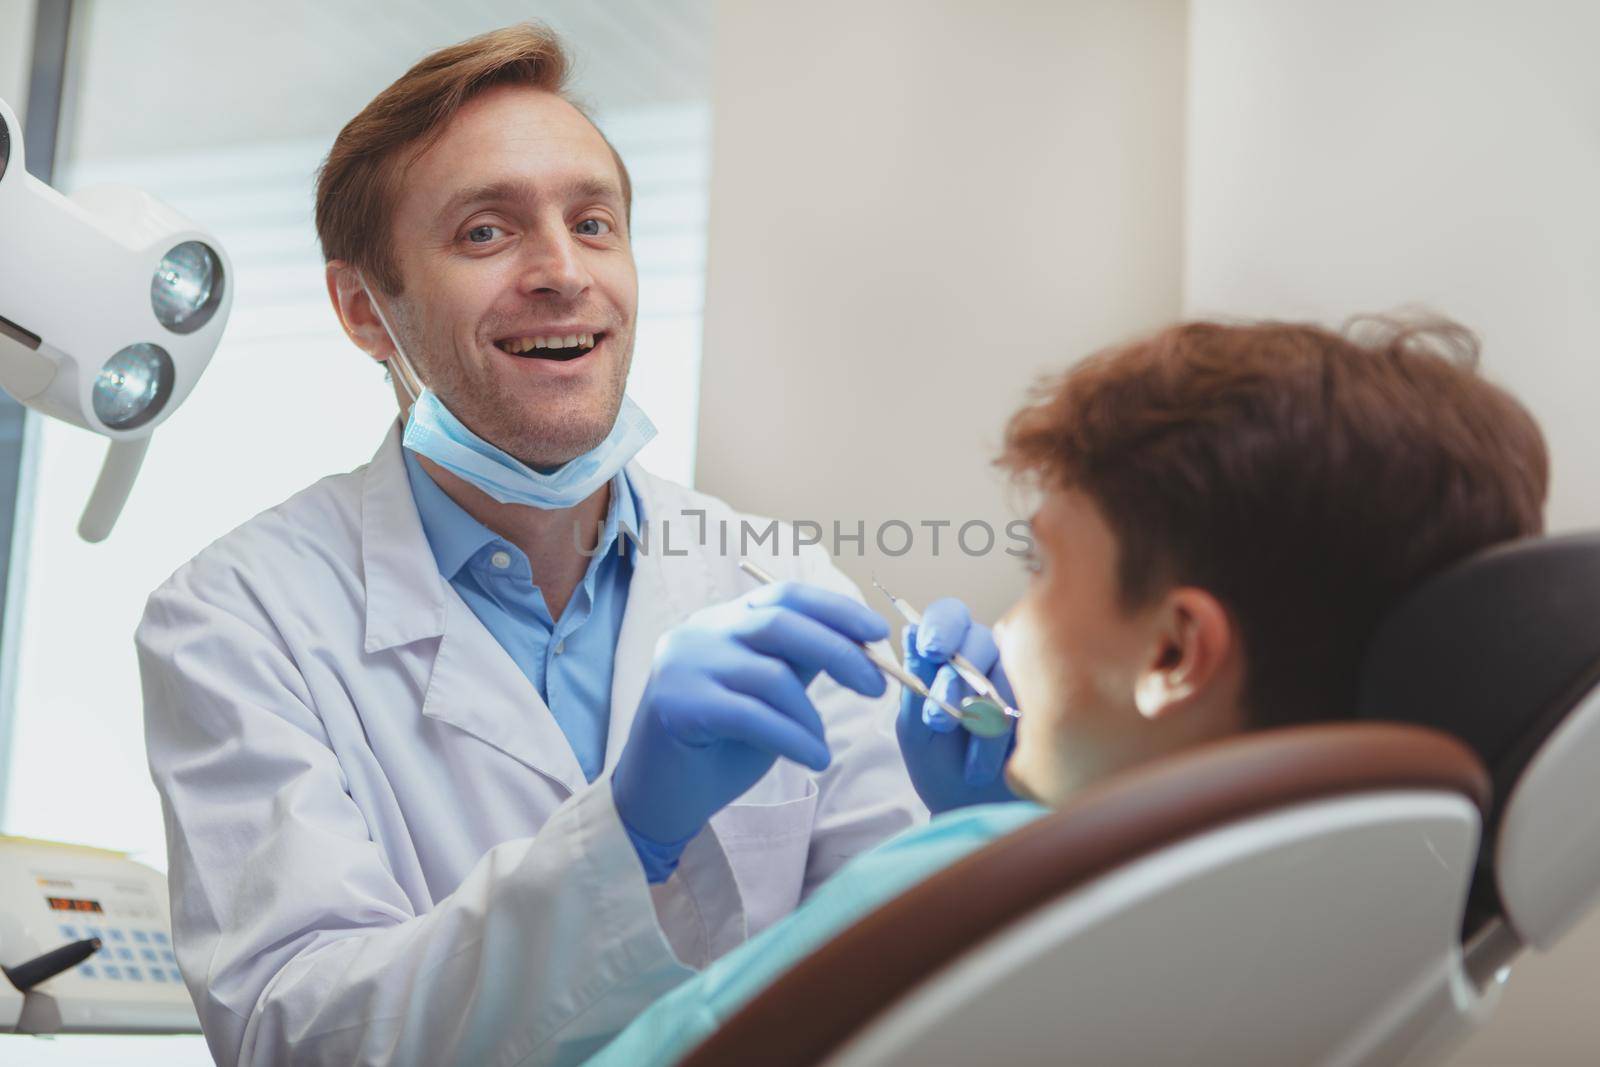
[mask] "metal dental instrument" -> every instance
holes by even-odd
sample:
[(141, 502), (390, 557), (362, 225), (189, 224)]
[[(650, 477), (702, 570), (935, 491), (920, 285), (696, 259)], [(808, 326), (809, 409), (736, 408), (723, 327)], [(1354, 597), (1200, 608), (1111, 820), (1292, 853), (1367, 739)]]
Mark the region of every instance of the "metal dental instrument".
[[(871, 662), (882, 671), (918, 695), (935, 702), (938, 707), (976, 736), (985, 737), (999, 736), (1010, 730), (1010, 724), (1002, 705), (980, 698), (966, 698), (958, 708), (935, 696), (922, 682), (893, 659), (868, 644), (857, 642)], [(740, 560), (739, 568), (762, 584), (772, 584), (777, 580), (757, 565), (747, 560)]]
[[(978, 694), (996, 706), (1009, 718), (1020, 718), (1020, 711), (1008, 703), (990, 678), (972, 662), (958, 652), (952, 652), (948, 661), (957, 674)], [(920, 625), (922, 620), (921, 613), (907, 601), (888, 590), (874, 576), (870, 579), (873, 586), (885, 595), (905, 621), (912, 625)]]
[[(963, 721), (968, 718), (962, 711), (934, 696), (920, 680), (905, 670), (899, 663), (867, 644), (856, 642), (872, 663), (885, 673), (924, 698), (934, 700), (939, 707), (957, 721)], [(778, 580), (749, 560), (740, 560), (739, 568), (762, 584), (773, 584)]]

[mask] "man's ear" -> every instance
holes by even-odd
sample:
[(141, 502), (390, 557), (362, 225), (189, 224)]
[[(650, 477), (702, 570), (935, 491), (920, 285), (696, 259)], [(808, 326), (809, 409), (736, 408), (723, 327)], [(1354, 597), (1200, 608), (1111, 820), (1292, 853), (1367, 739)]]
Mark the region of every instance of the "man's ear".
[(1226, 668), (1238, 653), (1238, 643), (1232, 622), (1219, 600), (1203, 589), (1182, 586), (1169, 592), (1155, 610), (1152, 649), (1135, 685), (1134, 702), (1143, 717), (1156, 721), (1191, 707), (1222, 681)]
[(350, 340), (376, 361), (385, 362), (394, 355), (395, 349), (390, 337), (374, 309), (371, 298), (361, 283), (361, 277), (356, 267), (344, 260), (332, 260), (327, 263), (325, 271), (326, 283), (331, 302), (343, 328)]

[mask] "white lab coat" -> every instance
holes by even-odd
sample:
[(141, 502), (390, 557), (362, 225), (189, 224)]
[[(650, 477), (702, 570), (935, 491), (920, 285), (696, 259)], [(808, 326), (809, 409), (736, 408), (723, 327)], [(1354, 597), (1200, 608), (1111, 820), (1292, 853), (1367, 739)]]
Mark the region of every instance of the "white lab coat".
[[(651, 889), (611, 804), (610, 771), (621, 751), (660, 636), (695, 610), (751, 587), (718, 545), (717, 522), (742, 518), (719, 501), (628, 467), (648, 521), (672, 520), (672, 540), (637, 555), (615, 663), (605, 774), (588, 785), (559, 726), (518, 667), (438, 572), (411, 497), (395, 427), (369, 465), (322, 481), (224, 536), (152, 594), (138, 634), (150, 766), (165, 809), (175, 946), (214, 1056), (221, 1064), (569, 1063), (586, 1055), (691, 972), (785, 914), (846, 859), (926, 815), (911, 788), (893, 737), (893, 692), (870, 702), (820, 676), (809, 690), (826, 723), (834, 763), (819, 776), (784, 760), (690, 844), (673, 879)], [(860, 595), (820, 550), (758, 556), (773, 572)], [(707, 511), (708, 545), (696, 545), (693, 508)]]

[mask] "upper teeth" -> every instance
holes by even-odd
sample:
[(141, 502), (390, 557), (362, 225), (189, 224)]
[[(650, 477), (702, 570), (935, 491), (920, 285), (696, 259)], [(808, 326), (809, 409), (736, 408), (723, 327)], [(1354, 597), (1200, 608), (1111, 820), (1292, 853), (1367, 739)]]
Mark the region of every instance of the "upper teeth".
[(516, 354), (539, 348), (549, 348), (556, 349), (577, 347), (590, 348), (594, 346), (594, 334), (578, 334), (577, 335), (528, 337), (508, 339), (501, 342), (501, 346), (508, 352)]

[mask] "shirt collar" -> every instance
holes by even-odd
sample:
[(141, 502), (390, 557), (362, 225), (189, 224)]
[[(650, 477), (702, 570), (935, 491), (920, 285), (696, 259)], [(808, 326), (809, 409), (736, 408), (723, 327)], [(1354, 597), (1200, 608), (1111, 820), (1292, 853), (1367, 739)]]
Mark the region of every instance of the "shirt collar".
[(607, 513), (598, 538), (593, 555), (582, 584), (592, 595), (594, 578), (598, 564), (605, 555), (615, 553), (620, 556), (627, 547), (626, 538), (618, 545), (620, 531), (625, 530), (637, 540), (639, 530), (637, 503), (624, 472), (620, 470), (611, 481), (611, 492)]
[(410, 449), (402, 448), (406, 471), (425, 536), (433, 552), (441, 575), (451, 580), (482, 547), (499, 539), (496, 534), (475, 519), (443, 491), (427, 473)]
[[(427, 473), (410, 450), (402, 447), (405, 468), (425, 536), (433, 552), (441, 575), (450, 581), (484, 546), (504, 540), (474, 518), (442, 490)], [(640, 530), (639, 505), (622, 470), (611, 481), (612, 491), (595, 556), (615, 551), (620, 527), (637, 539)]]
[(640, 507), (624, 470), (619, 470), (612, 480), (612, 494), (605, 527), (602, 531), (602, 542), (610, 548), (610, 543), (618, 534), (618, 527), (625, 530), (637, 540), (640, 527)]

